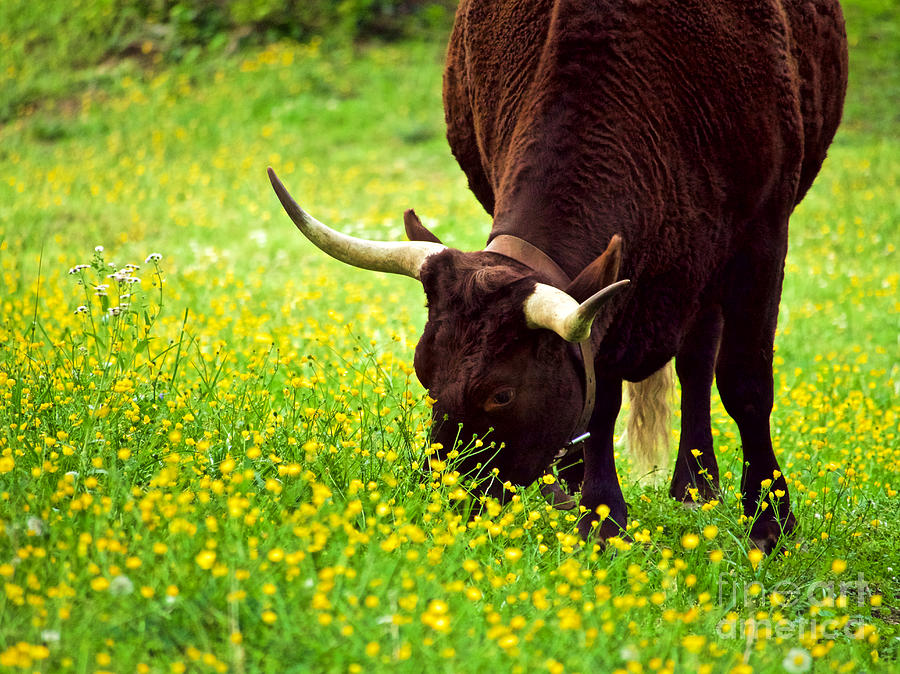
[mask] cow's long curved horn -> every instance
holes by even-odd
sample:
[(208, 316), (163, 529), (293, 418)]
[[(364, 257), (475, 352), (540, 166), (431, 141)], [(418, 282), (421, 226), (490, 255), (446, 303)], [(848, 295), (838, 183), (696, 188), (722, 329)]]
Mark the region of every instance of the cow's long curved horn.
[(564, 291), (549, 285), (538, 283), (524, 305), (525, 316), (528, 327), (550, 329), (567, 341), (576, 343), (586, 340), (589, 336), (592, 323), (600, 309), (606, 302), (626, 287), (631, 282), (626, 279), (607, 286), (580, 304)]
[(273, 170), (269, 167), (268, 174), (273, 187), (285, 210), (300, 231), (314, 244), (324, 252), (338, 260), (357, 267), (370, 270), (401, 274), (418, 279), (421, 266), (428, 256), (443, 251), (446, 247), (440, 244), (425, 241), (405, 242), (385, 242), (365, 240), (343, 234), (332, 229), (315, 219), (303, 210), (291, 196)]

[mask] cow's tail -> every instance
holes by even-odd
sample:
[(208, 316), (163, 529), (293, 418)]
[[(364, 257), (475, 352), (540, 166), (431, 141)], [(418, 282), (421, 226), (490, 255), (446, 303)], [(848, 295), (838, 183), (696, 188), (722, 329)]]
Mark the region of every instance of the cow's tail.
[(652, 482), (660, 482), (668, 473), (670, 434), (669, 428), (670, 416), (670, 403), (674, 386), (672, 361), (641, 382), (628, 383), (627, 389), (630, 402), (630, 411), (627, 424), (627, 434), (628, 445), (637, 476), (642, 477), (649, 476)]

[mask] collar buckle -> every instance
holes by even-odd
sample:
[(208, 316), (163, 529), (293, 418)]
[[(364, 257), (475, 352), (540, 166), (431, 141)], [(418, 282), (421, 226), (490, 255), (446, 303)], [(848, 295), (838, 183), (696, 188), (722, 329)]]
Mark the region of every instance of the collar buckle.
[(585, 441), (591, 437), (591, 432), (585, 432), (570, 440), (565, 446), (564, 444), (564, 449), (568, 449), (573, 447), (578, 444)]

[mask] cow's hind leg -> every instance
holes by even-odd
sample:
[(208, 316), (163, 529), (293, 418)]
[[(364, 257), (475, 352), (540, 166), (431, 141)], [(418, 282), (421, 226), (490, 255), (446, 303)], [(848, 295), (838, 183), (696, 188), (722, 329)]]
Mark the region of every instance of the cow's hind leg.
[(670, 485), (670, 494), (673, 498), (690, 503), (718, 498), (719, 472), (713, 446), (710, 415), (710, 395), (722, 327), (722, 317), (720, 308), (714, 305), (699, 315), (676, 355), (676, 370), (681, 386), (681, 432), (675, 468)]
[(743, 467), (741, 485), (744, 514), (754, 520), (750, 532), (751, 541), (768, 553), (773, 549), (781, 533), (788, 533), (794, 529), (795, 520), (790, 508), (788, 489), (773, 450), (770, 432), (770, 416), (773, 405), (773, 345), (783, 274), (783, 248), (764, 255), (747, 254), (732, 265), (731, 283), (722, 304), (724, 323), (716, 370), (716, 381), (723, 404), (738, 426), (743, 447)]

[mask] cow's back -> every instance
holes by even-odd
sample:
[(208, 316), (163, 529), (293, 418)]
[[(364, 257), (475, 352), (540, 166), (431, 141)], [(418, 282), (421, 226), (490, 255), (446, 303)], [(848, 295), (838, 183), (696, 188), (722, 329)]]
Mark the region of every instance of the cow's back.
[[(616, 119), (616, 101), (646, 116), (650, 124), (634, 125), (636, 135), (652, 134), (656, 116), (678, 117), (698, 137), (695, 149), (706, 157), (735, 169), (734, 182), (747, 191), (746, 174), (758, 174), (759, 151), (770, 141), (793, 146), (794, 157), (766, 157), (770, 164), (789, 164), (806, 156), (797, 201), (810, 185), (840, 120), (847, 74), (846, 50), (843, 19), (837, 0), (761, 0), (745, 3), (718, 0), (660, 3), (628, 0), (462, 0), (448, 49), (444, 95), (449, 141), (478, 198), (492, 214), (497, 193), (513, 178), (514, 165), (529, 160), (522, 145), (543, 140), (552, 151), (554, 139), (546, 137), (547, 124), (569, 104), (610, 109), (605, 121), (628, 133)], [(596, 123), (605, 113), (600, 110), (583, 121)], [(747, 156), (734, 156), (735, 143)], [(572, 77), (561, 70), (583, 71)], [(643, 145), (644, 137), (629, 140)], [(716, 129), (717, 117), (725, 121)], [(580, 87), (571, 99), (565, 96)]]
[(796, 202), (801, 200), (811, 185), (823, 162), (829, 145), (834, 136), (841, 118), (848, 76), (848, 60), (844, 21), (838, 0), (783, 0), (792, 34), (792, 53), (799, 78), (801, 111), (804, 127), (804, 162)]

